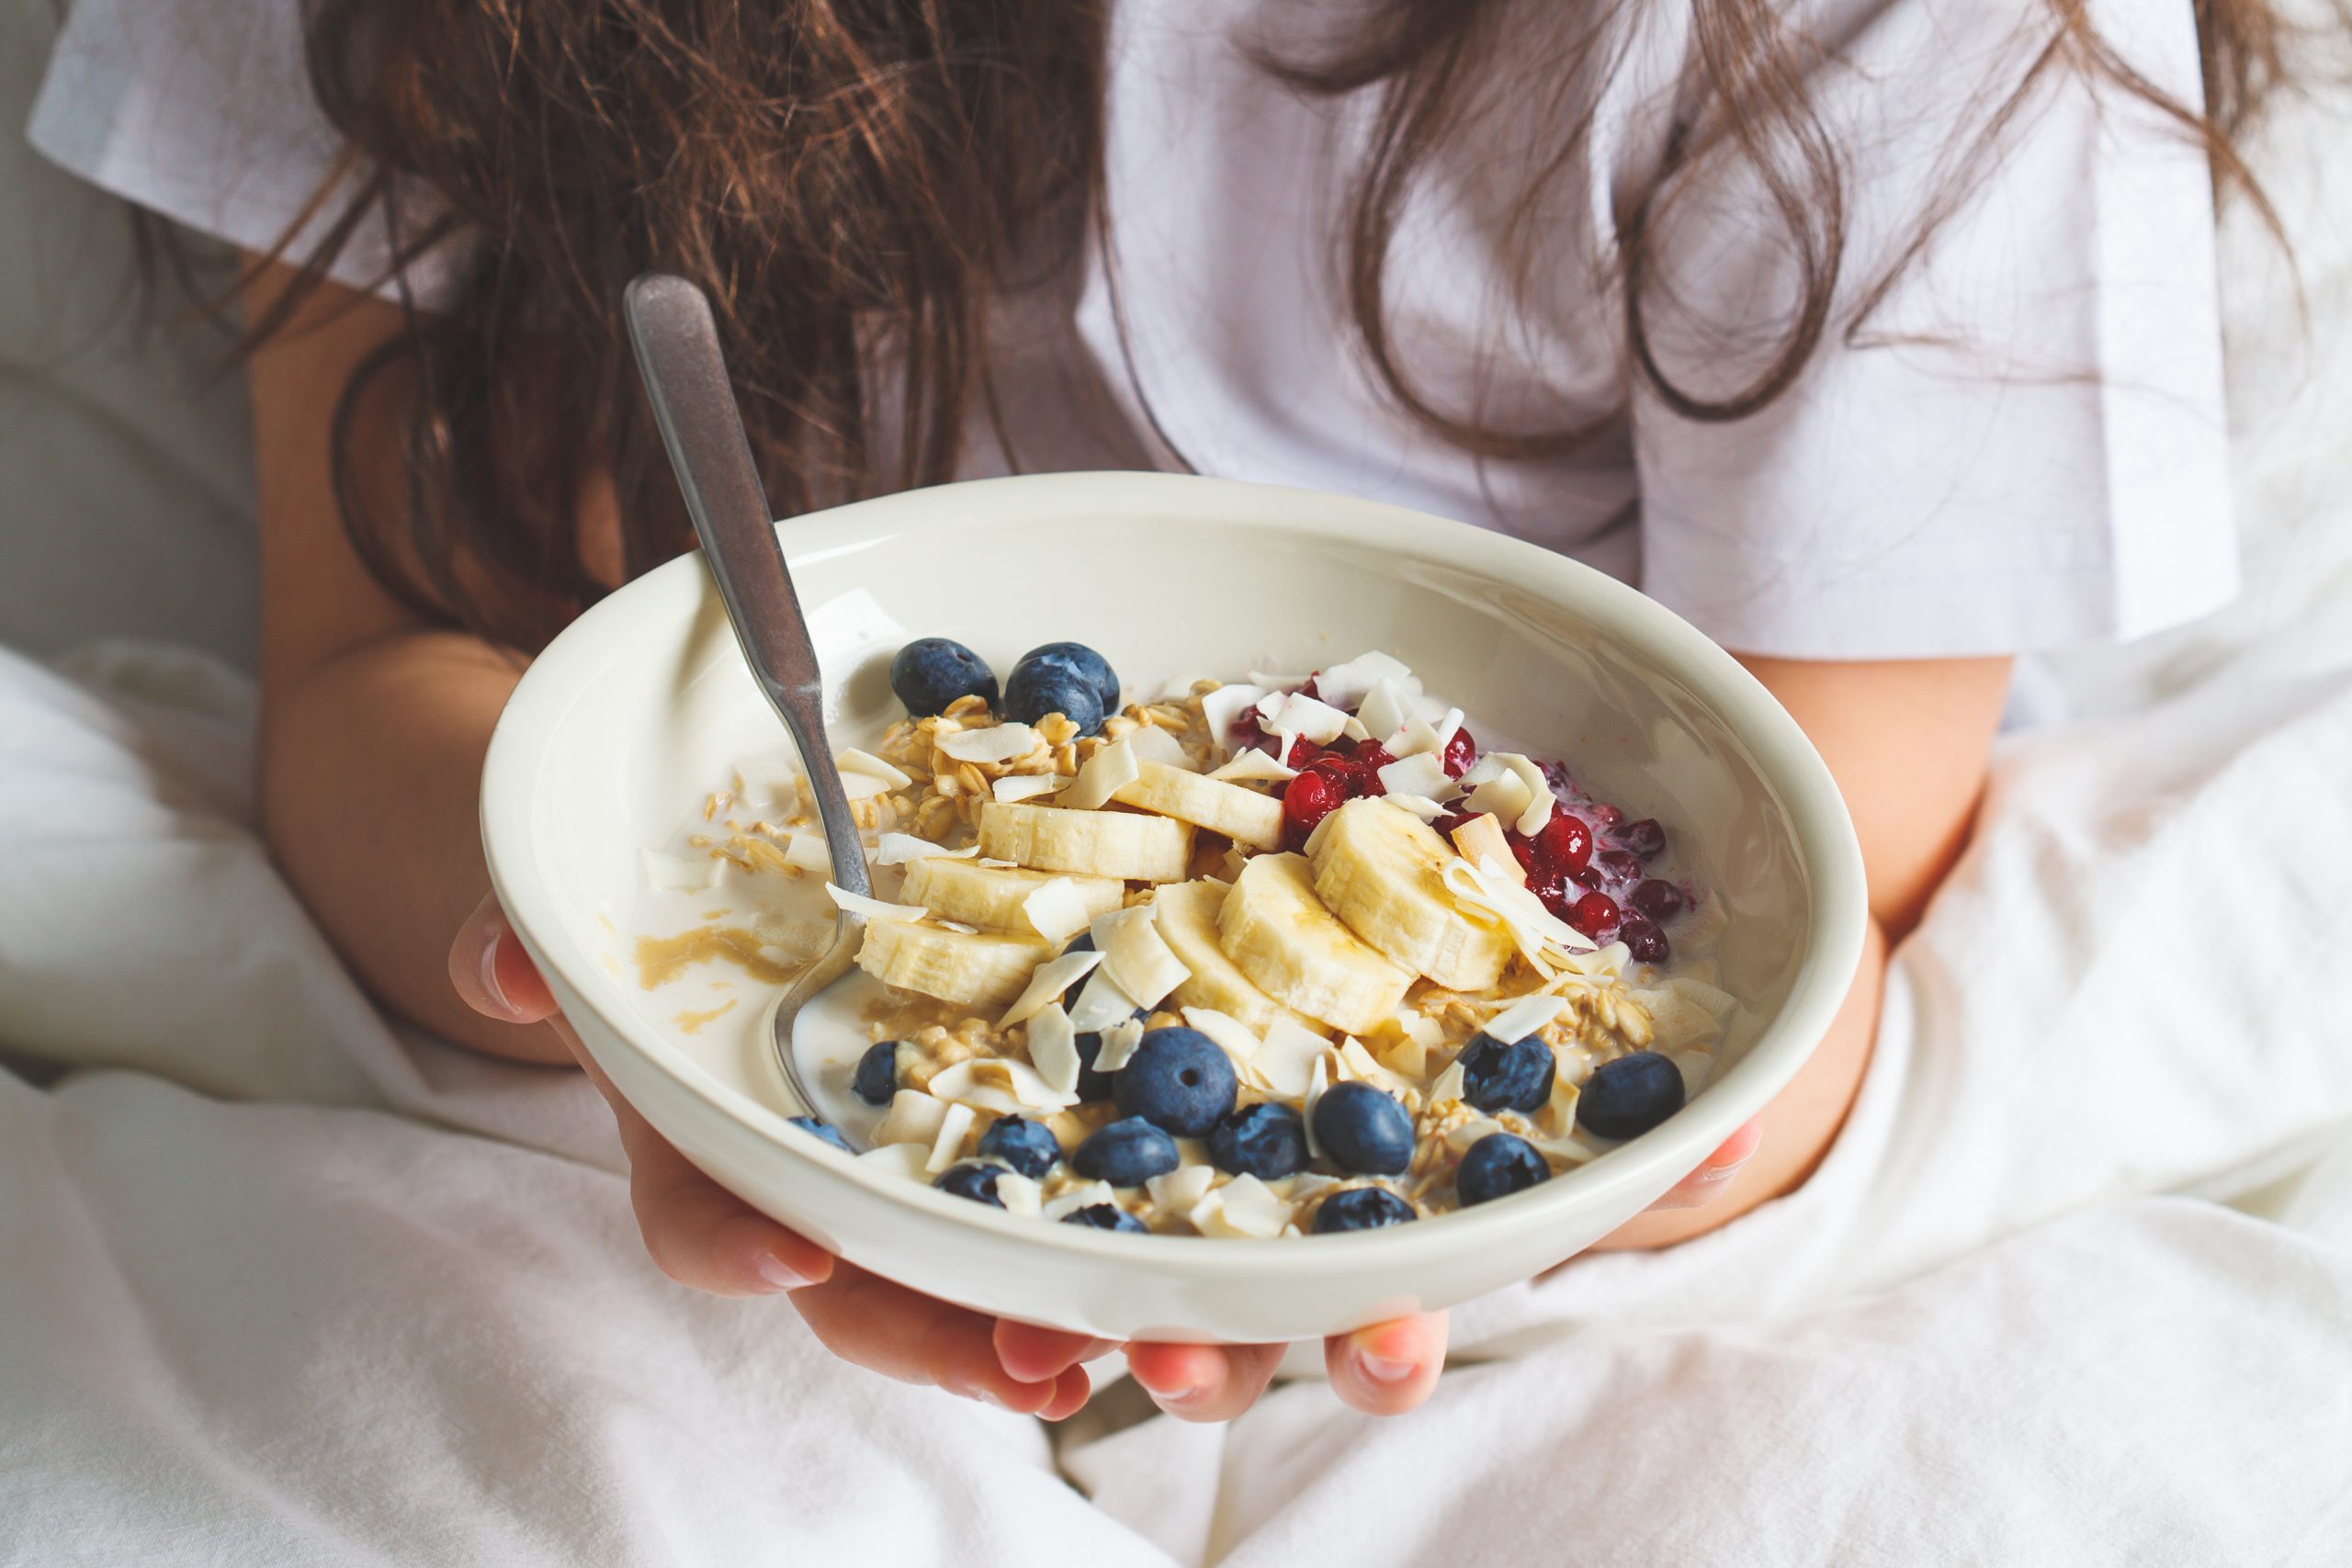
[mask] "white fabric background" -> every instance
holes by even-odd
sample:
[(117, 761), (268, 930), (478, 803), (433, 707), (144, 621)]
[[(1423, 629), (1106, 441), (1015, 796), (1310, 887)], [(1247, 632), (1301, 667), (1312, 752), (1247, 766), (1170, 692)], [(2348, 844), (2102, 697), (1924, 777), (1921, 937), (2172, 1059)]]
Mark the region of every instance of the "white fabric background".
[[(368, 1005), (270, 868), (252, 829), (245, 680), (187, 648), (100, 644), (47, 661), (0, 652), (0, 1045), (18, 1070), (0, 1074), (0, 1563), (418, 1562), (1363, 1563), (1522, 1560), (1691, 1563), (2335, 1564), (2352, 1533), (2352, 921), (2341, 895), (2352, 860), (2352, 168), (2324, 160), (2343, 122), (2308, 114), (2265, 162), (2298, 227), (2315, 335), (2302, 344), (2262, 245), (2233, 233), (2233, 397), (2251, 587), (2227, 614), (2133, 649), (2031, 663), (2025, 697), (2045, 725), (2005, 742), (1978, 843), (1894, 965), (1880, 1053), (1847, 1136), (1801, 1194), (1671, 1253), (1591, 1259), (1457, 1314), (1465, 1345), (1498, 1360), (1452, 1372), (1425, 1415), (1378, 1424), (1293, 1384), (1224, 1429), (1152, 1421), (1063, 1456), (1091, 1501), (1057, 1478), (1039, 1427), (836, 1365), (776, 1303), (720, 1303), (668, 1286), (640, 1256), (604, 1115), (577, 1078), (482, 1062), (391, 1028)], [(155, 479), (140, 458), (189, 416), (184, 387), (125, 348), (57, 369), (25, 400), (82, 434), (1, 447), (0, 498), (90, 519), (92, 558), (132, 561), (176, 514), (235, 516), (231, 488)], [(9, 562), (0, 637), (45, 650), (235, 583), (184, 566), (170, 592), (77, 593)], [(180, 474), (235, 459), (200, 441), (172, 453)]]

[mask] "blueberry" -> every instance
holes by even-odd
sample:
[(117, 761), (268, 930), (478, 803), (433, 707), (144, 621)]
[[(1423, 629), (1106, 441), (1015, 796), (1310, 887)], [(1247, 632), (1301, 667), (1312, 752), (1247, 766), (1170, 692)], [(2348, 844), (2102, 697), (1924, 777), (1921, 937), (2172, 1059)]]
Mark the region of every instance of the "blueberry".
[(961, 697), (978, 694), (993, 709), (998, 705), (998, 679), (986, 662), (965, 646), (946, 638), (925, 637), (903, 646), (892, 660), (889, 675), (891, 688), (912, 717), (933, 716)]
[(1684, 1106), (1685, 1089), (1679, 1071), (1672, 1061), (1658, 1053), (1643, 1051), (1618, 1057), (1599, 1066), (1583, 1087), (1577, 1104), (1577, 1126), (1598, 1136), (1612, 1139), (1633, 1138), (1658, 1125)]
[(1531, 1035), (1509, 1046), (1482, 1032), (1475, 1037), (1458, 1059), (1464, 1072), (1464, 1100), (1476, 1109), (1489, 1113), (1504, 1110), (1532, 1111), (1541, 1109), (1551, 1096), (1556, 1073), (1556, 1059), (1552, 1048), (1539, 1037)]
[(815, 1118), (804, 1116), (789, 1118), (789, 1123), (846, 1153), (854, 1153), (842, 1135), (837, 1129)]
[(1072, 1169), (1083, 1179), (1103, 1180), (1115, 1187), (1137, 1187), (1151, 1178), (1176, 1169), (1181, 1158), (1174, 1141), (1166, 1132), (1139, 1117), (1130, 1117), (1107, 1124), (1089, 1136), (1069, 1157)]
[(1076, 1210), (1063, 1216), (1062, 1223), (1114, 1231), (1148, 1235), (1148, 1228), (1133, 1214), (1112, 1203), (1097, 1203)]
[(1115, 1079), (1114, 1097), (1122, 1115), (1143, 1118), (1170, 1134), (1182, 1136), (1206, 1136), (1235, 1105), (1238, 1085), (1232, 1061), (1211, 1039), (1193, 1029), (1178, 1026), (1148, 1031)]
[(1397, 1174), (1408, 1169), (1415, 1145), (1411, 1120), (1398, 1100), (1368, 1084), (1350, 1080), (1334, 1085), (1317, 1100), (1313, 1112), (1313, 1130), (1324, 1151), (1345, 1169), (1364, 1174)]
[(933, 1184), (936, 1189), (956, 1196), (1002, 1208), (1004, 1204), (997, 1190), (998, 1179), (1001, 1173), (998, 1167), (967, 1163), (952, 1167), (938, 1176)]
[(1454, 1180), (1460, 1203), (1466, 1207), (1510, 1195), (1548, 1179), (1553, 1173), (1544, 1156), (1526, 1140), (1507, 1133), (1493, 1133), (1475, 1143), (1461, 1159)]
[(1090, 931), (1081, 932), (1062, 950), (1062, 954), (1091, 953), (1096, 951), (1094, 943)]
[(1661, 824), (1656, 818), (1644, 818), (1625, 824), (1619, 831), (1618, 836), (1626, 848), (1645, 861), (1656, 858), (1664, 852), (1667, 841), (1666, 833)]
[(1034, 1179), (1042, 1179), (1061, 1156), (1060, 1146), (1051, 1132), (1042, 1123), (1016, 1116), (1000, 1116), (982, 1135), (977, 1148), (980, 1156), (1000, 1160), (1021, 1174)]
[(1343, 1190), (1329, 1195), (1317, 1208), (1312, 1230), (1317, 1234), (1332, 1234), (1379, 1228), (1414, 1221), (1418, 1217), (1411, 1204), (1385, 1188), (1374, 1186)]
[(1059, 642), (1041, 646), (1023, 654), (1015, 665), (1016, 671), (1031, 665), (1069, 671), (1083, 680), (1093, 690), (1105, 715), (1120, 711), (1121, 684), (1117, 676), (1102, 655), (1087, 646), (1077, 642)]
[(889, 1104), (896, 1091), (897, 1078), (896, 1061), (899, 1042), (890, 1041), (874, 1044), (859, 1058), (853, 1078), (853, 1091), (859, 1100), (871, 1106), (881, 1107)]
[(1267, 1181), (1288, 1176), (1305, 1168), (1309, 1158), (1302, 1117), (1289, 1107), (1271, 1102), (1262, 1102), (1235, 1111), (1219, 1122), (1209, 1137), (1210, 1156), (1218, 1168), (1234, 1175), (1248, 1174)]
[(1653, 921), (1663, 923), (1672, 919), (1682, 911), (1685, 902), (1683, 893), (1674, 884), (1657, 879), (1647, 879), (1635, 886), (1627, 900), (1635, 911)]
[[(1102, 1042), (1101, 1032), (1090, 1032), (1075, 1035), (1074, 1045), (1080, 1061), (1080, 1072), (1076, 1090), (1081, 1101), (1087, 1103), (1098, 1102), (1111, 1098), (1116, 1074), (1094, 1071), (1093, 1064), (1099, 1055)], [(1132, 1016), (1137, 1021), (1147, 1020), (1149, 1012), (1138, 1008)]]
[(1626, 944), (1629, 954), (1635, 962), (1657, 964), (1666, 963), (1670, 955), (1670, 946), (1664, 934), (1653, 921), (1638, 918), (1626, 919), (1619, 930), (1618, 939)]
[(1080, 674), (1057, 666), (1023, 665), (1016, 667), (1007, 683), (1005, 694), (1005, 716), (1033, 725), (1054, 712), (1063, 714), (1083, 736), (1100, 732), (1105, 714), (1094, 686)]

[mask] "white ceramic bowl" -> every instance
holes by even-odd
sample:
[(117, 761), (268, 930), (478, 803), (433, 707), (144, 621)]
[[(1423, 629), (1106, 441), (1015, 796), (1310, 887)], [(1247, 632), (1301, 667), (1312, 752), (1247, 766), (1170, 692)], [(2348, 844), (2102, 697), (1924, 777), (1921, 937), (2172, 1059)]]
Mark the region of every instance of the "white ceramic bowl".
[(828, 715), (837, 745), (872, 739), (896, 716), (886, 665), (901, 640), (928, 634), (958, 637), (1004, 671), (1029, 646), (1074, 637), (1103, 650), (1132, 685), (1256, 668), (1302, 670), (1374, 648), (1397, 655), (1437, 693), (1573, 765), (1589, 789), (1668, 824), (1679, 867), (1726, 899), (1724, 979), (1747, 1008), (1713, 1080), (1662, 1127), (1509, 1201), (1387, 1231), (1273, 1241), (1136, 1236), (1013, 1217), (814, 1146), (782, 1124), (789, 1110), (748, 1028), (723, 1045), (677, 1029), (636, 981), (629, 959), (641, 849), (662, 843), (737, 759), (782, 737), (749, 680), (698, 556), (671, 562), (598, 604), (537, 659), (501, 718), (485, 767), (481, 821), (495, 891), (582, 1039), (624, 1095), (700, 1168), (765, 1213), (856, 1264), (934, 1295), (1022, 1320), (1107, 1337), (1265, 1341), (1306, 1337), (1460, 1302), (1555, 1265), (1647, 1206), (1785, 1084), (1821, 1038), (1855, 972), (1866, 919), (1862, 865), (1849, 822), (1828, 772), (1793, 722), (1736, 661), (1670, 612), (1596, 570), (1495, 533), (1357, 499), (1194, 478), (1120, 473), (1031, 476), (914, 491), (792, 520), (779, 530), (829, 677)]

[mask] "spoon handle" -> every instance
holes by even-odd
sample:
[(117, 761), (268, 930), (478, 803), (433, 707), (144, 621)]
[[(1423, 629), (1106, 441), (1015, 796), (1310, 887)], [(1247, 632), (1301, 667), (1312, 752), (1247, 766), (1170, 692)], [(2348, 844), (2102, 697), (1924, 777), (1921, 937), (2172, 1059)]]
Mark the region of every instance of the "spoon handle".
[(650, 272), (632, 280), (625, 293), (625, 312), (643, 382), (705, 556), (752, 671), (797, 744), (811, 789), (838, 887), (861, 896), (871, 893), (866, 863), (824, 728), (820, 668), (778, 541), (729, 381), (708, 301), (695, 284), (675, 276)]

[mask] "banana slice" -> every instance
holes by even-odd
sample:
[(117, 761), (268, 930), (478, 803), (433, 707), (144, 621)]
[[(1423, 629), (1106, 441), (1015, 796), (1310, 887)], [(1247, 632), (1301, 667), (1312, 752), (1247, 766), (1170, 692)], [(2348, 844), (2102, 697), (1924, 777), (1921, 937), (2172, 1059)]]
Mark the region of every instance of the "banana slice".
[(1247, 976), (1221, 947), (1218, 928), (1219, 914), (1229, 891), (1228, 885), (1213, 879), (1161, 886), (1155, 894), (1150, 908), (1162, 938), (1192, 974), (1175, 987), (1168, 1001), (1174, 1007), (1202, 1009), (1226, 1014), (1261, 1034), (1279, 1017), (1296, 1018)]
[(1205, 829), (1259, 849), (1279, 848), (1283, 828), (1282, 804), (1278, 798), (1159, 762), (1141, 763), (1136, 779), (1117, 790), (1112, 799)]
[(1310, 1018), (1348, 1032), (1363, 1032), (1395, 1013), (1413, 976), (1360, 940), (1317, 899), (1309, 861), (1295, 853), (1259, 855), (1249, 861), (1227, 895), (1219, 914), (1221, 947), (1248, 977), (1270, 996)]
[(1477, 992), (1497, 984), (1513, 949), (1507, 932), (1466, 918), (1443, 883), (1443, 869), (1455, 857), (1437, 833), (1410, 814), (1376, 798), (1351, 800), (1329, 817), (1311, 852), (1316, 895), (1356, 935), (1396, 963), (1449, 989)]
[(1053, 951), (1044, 941), (995, 933), (967, 933), (908, 922), (876, 922), (868, 924), (857, 960), (860, 967), (882, 982), (956, 1004), (980, 1009), (1001, 1007), (1021, 994), (1033, 969)]
[(1171, 818), (1130, 812), (1093, 811), (1016, 803), (989, 802), (981, 807), (978, 835), (982, 856), (1036, 869), (1158, 883), (1183, 880), (1191, 855), (1193, 828)]
[[(978, 865), (971, 861), (934, 856), (913, 861), (908, 865), (902, 901), (922, 906), (937, 916), (991, 931), (1030, 938), (1041, 937), (1023, 908), (1024, 900), (1060, 874)], [(1065, 876), (1083, 903), (1088, 919), (1119, 908), (1125, 894), (1124, 884), (1116, 879), (1087, 876)]]

